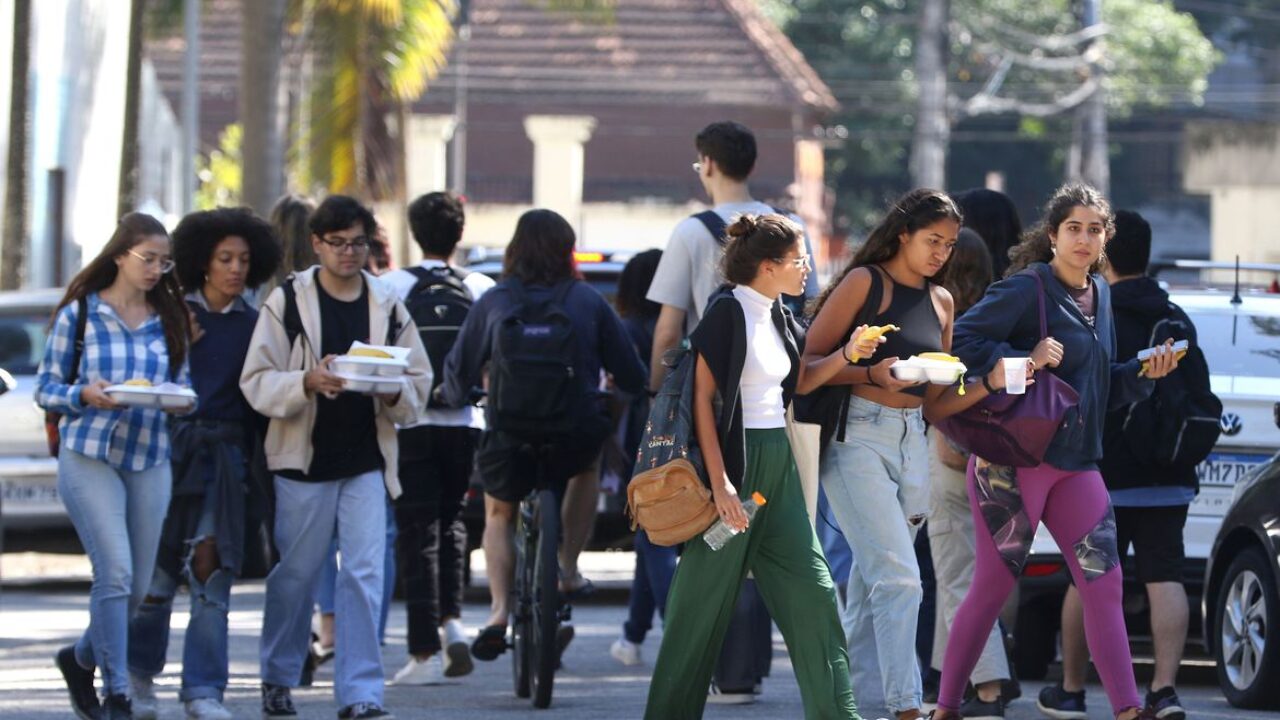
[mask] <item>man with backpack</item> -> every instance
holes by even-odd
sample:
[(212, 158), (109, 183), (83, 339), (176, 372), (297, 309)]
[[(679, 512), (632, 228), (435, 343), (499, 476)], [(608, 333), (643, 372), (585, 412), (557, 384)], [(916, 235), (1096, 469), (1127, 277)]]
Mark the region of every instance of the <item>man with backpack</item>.
[(404, 494), (395, 502), (398, 565), (406, 600), (408, 661), (392, 680), (395, 685), (426, 685), (469, 674), (473, 669), (461, 616), (467, 548), (466, 529), (461, 517), (472, 472), (475, 447), (484, 423), (481, 410), (471, 404), (460, 408), (445, 407), (434, 395), (443, 378), (443, 365), (474, 302), (496, 284), (486, 274), (462, 272), (449, 262), (464, 233), (465, 213), (461, 199), (448, 192), (433, 192), (417, 198), (408, 207), (409, 228), (424, 257), (420, 264), (379, 276), (404, 303), (417, 328), (434, 374), (433, 396), (414, 425), (401, 425), (398, 434), (400, 444), (399, 475)]
[[(1189, 341), (1191, 347), (1174, 372), (1158, 381), (1150, 398), (1108, 413), (1104, 428), (1104, 457), (1099, 464), (1114, 507), (1118, 548), (1122, 557), (1133, 544), (1137, 576), (1147, 589), (1154, 646), (1155, 666), (1143, 716), (1171, 720), (1186, 718), (1173, 686), (1187, 636), (1189, 606), (1182, 582), (1184, 559), (1183, 533), (1189, 506), (1198, 491), (1196, 465), (1208, 455), (1218, 437), (1222, 403), (1211, 393), (1208, 368), (1191, 320), (1146, 273), (1150, 255), (1151, 227), (1137, 212), (1117, 211), (1114, 234), (1105, 247), (1115, 326), (1117, 359), (1124, 360), (1169, 338)], [(1045, 715), (1058, 720), (1082, 720), (1086, 717), (1084, 685), (1087, 655), (1082, 606), (1073, 586), (1064, 600), (1062, 615), (1063, 682), (1043, 689), (1037, 706)]]
[[(241, 390), (252, 407), (270, 420), (264, 444), (268, 468), (274, 475), (274, 536), (280, 560), (268, 577), (260, 642), (263, 717), (297, 717), (290, 690), (299, 684), (308, 649), (311, 611), (316, 581), (336, 534), (342, 562), (335, 591), (337, 644), (334, 685), (340, 718), (382, 718), (384, 679), (377, 629), (383, 598), (386, 496), (399, 497), (397, 424), (413, 424), (431, 389), (431, 367), (407, 310), (384, 285), (362, 270), (377, 225), (371, 212), (351, 197), (329, 196), (309, 219), (311, 241), (321, 264), (293, 275), (269, 295), (256, 324), (240, 379)], [(369, 395), (346, 391), (346, 380), (331, 369), (332, 358), (345, 354), (355, 341), (408, 349), (408, 365), (398, 393)]]
[[(725, 241), (725, 227), (740, 214), (765, 215), (781, 211), (753, 198), (747, 182), (757, 160), (756, 140), (751, 130), (737, 122), (725, 121), (708, 124), (695, 137), (697, 160), (692, 166), (714, 207), (680, 221), (673, 231), (646, 297), (662, 306), (655, 330), (650, 366), (649, 391), (658, 392), (667, 369), (662, 360), (668, 351), (699, 323), (709, 299), (724, 281), (719, 269)], [(772, 659), (771, 621), (753, 581), (748, 580), (740, 596), (723, 648), (708, 702), (732, 704), (751, 703)], [(806, 279), (805, 297), (817, 295), (816, 272)], [(798, 217), (789, 218), (803, 226)], [(811, 252), (806, 234), (806, 251)]]

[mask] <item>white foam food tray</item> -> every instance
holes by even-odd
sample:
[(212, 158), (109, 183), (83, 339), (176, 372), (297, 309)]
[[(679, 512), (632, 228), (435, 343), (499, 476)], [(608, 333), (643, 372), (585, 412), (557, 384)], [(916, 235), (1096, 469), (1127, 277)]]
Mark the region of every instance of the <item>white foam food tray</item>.
[(191, 407), (196, 403), (197, 395), (192, 389), (172, 383), (165, 383), (155, 386), (146, 386), (117, 384), (105, 388), (105, 392), (114, 401), (122, 405), (137, 407), (148, 407), (168, 409), (182, 409)]

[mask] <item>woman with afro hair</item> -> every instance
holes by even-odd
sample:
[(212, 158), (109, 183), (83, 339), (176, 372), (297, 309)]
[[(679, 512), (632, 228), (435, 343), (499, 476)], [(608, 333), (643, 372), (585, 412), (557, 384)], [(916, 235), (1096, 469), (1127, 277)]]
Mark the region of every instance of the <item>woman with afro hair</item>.
[(270, 225), (246, 208), (225, 208), (188, 214), (172, 233), (175, 267), (192, 320), (191, 379), (200, 407), (191, 414), (174, 420), (171, 431), (173, 490), (149, 592), (131, 621), (128, 663), (133, 690), (133, 717), (156, 718), (156, 701), (152, 681), (165, 664), (174, 594), (183, 578), (190, 586), (191, 612), (184, 644), (180, 697), (190, 718), (232, 718), (222, 701), (228, 678), (228, 610), (232, 580), (241, 570), (248, 505), (244, 491), (256, 432), (255, 416), (241, 393), (238, 380), (259, 313), (243, 295), (272, 277), (280, 261), (281, 248)]

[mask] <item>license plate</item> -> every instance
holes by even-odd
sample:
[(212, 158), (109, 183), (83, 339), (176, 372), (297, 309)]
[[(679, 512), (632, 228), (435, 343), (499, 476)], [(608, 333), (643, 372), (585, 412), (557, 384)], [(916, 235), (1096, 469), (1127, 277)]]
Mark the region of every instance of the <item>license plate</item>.
[(1255, 467), (1266, 462), (1270, 456), (1263, 455), (1232, 453), (1211, 453), (1207, 459), (1198, 465), (1196, 471), (1201, 486), (1215, 486), (1231, 488), (1249, 471)]
[(56, 485), (52, 483), (5, 481), (0, 489), (4, 510), (6, 514), (33, 510), (37, 508), (43, 509), (52, 506), (60, 507), (61, 505)]

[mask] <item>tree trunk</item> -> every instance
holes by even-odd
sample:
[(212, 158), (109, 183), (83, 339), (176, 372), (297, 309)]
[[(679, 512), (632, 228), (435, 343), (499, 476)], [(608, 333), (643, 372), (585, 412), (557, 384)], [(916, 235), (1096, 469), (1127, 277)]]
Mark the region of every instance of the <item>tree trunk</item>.
[(131, 0), (128, 46), (124, 125), (121, 156), (117, 214), (120, 218), (138, 207), (138, 144), (140, 104), (142, 51), (144, 24), (145, 0)]
[[(1098, 190), (1105, 196), (1109, 196), (1109, 181), (1108, 132), (1105, 99), (1104, 67), (1097, 53), (1098, 45), (1106, 40), (1093, 40), (1089, 50), (1092, 58), (1089, 64), (1090, 74), (1099, 80), (1099, 87), (1083, 105), (1081, 110), (1084, 127), (1084, 141), (1082, 149), (1081, 173), (1084, 180)], [(1085, 0), (1084, 26), (1089, 27), (1101, 23), (1101, 10), (1102, 0)]]
[(242, 0), (242, 57), (238, 104), (239, 117), (243, 128), (242, 153), (242, 202), (263, 216), (267, 215), (283, 191), (283, 152), (280, 127), (279, 77), (283, 56), (283, 37), (286, 0)]
[(946, 188), (945, 171), (950, 129), (947, 114), (947, 25), (949, 14), (949, 0), (923, 0), (915, 51), (915, 71), (918, 90), (918, 99), (910, 164), (912, 182), (917, 187)]
[(14, 0), (13, 37), (11, 76), (11, 92), (9, 112), (9, 134), (4, 205), (3, 238), (0, 248), (0, 288), (8, 290), (20, 288), (23, 272), (23, 266), (27, 236), (27, 142), (29, 118), (28, 107), (28, 80), (30, 53), (30, 28), (31, 0)]

